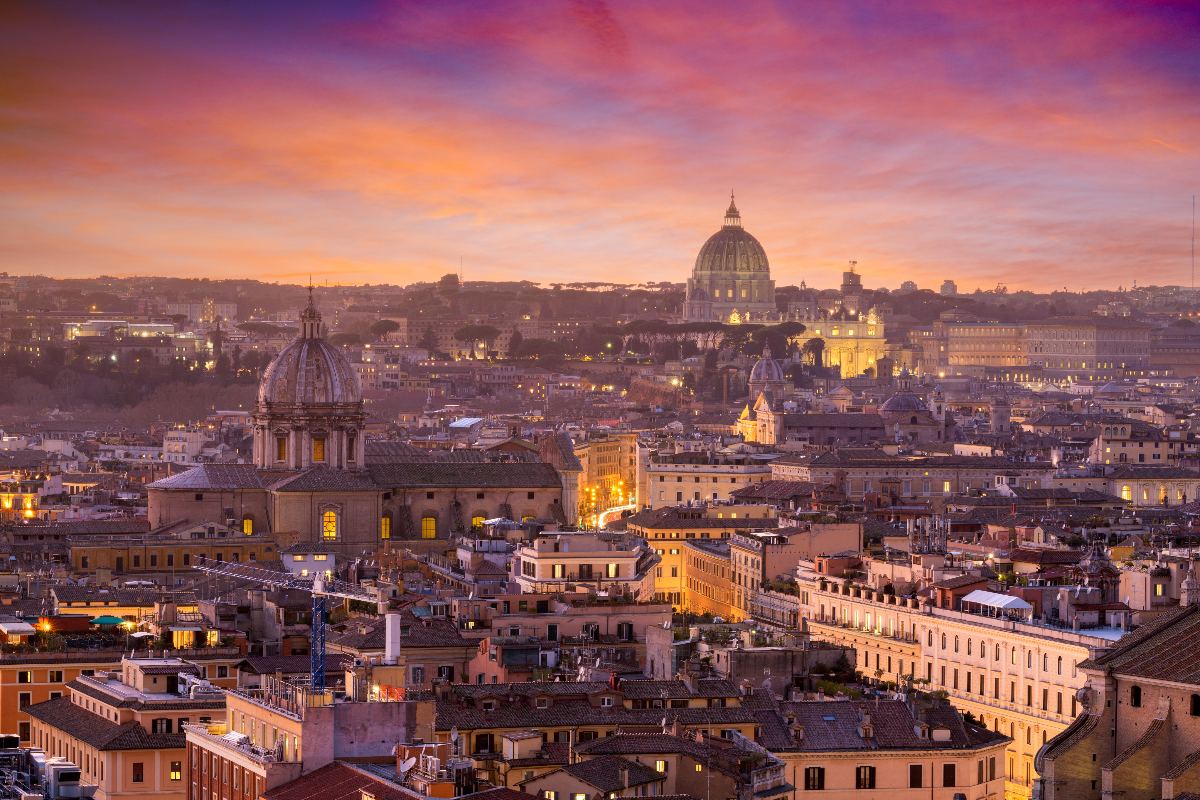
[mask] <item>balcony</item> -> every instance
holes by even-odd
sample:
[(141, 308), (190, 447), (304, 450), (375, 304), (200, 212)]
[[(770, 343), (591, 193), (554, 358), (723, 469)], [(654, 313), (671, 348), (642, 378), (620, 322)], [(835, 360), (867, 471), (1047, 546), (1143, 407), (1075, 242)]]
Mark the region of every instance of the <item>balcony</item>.
[(286, 763), (298, 763), (298, 761), (285, 759), (281, 749), (268, 749), (252, 744), (245, 735), (229, 731), (226, 723), (185, 723), (183, 726), (185, 734), (192, 735), (202, 740), (207, 748), (216, 752), (222, 752), (250, 760), (262, 766)]

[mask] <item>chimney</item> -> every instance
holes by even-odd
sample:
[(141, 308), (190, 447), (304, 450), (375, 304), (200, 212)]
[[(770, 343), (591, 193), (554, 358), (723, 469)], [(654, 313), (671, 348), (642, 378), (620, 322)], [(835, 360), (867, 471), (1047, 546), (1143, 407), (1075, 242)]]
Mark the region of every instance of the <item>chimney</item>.
[(397, 613), (390, 613), (385, 616), (385, 644), (384, 665), (395, 665), (400, 652), (402, 620), (402, 616)]

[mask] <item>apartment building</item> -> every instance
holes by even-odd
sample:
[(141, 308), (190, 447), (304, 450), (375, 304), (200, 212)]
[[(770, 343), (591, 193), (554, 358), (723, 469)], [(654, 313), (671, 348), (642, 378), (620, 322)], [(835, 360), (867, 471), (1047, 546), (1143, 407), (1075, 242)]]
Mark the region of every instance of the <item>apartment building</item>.
[(81, 768), (83, 781), (97, 785), (96, 800), (181, 800), (185, 797), (184, 766), (185, 757), (183, 728), (193, 720), (205, 721), (224, 712), (224, 692), (201, 677), (196, 666), (178, 658), (123, 658), (118, 670), (79, 677), (65, 686), (66, 694), (26, 708), (32, 722), (31, 743), (52, 755), (65, 757)]
[(511, 580), (517, 583), (523, 592), (535, 593), (573, 591), (577, 586), (648, 601), (654, 597), (654, 570), (659, 561), (657, 554), (640, 539), (612, 533), (560, 533), (541, 536), (518, 546), (511, 561)]
[(741, 619), (759, 616), (760, 609), (755, 607), (761, 590), (767, 582), (782, 576), (790, 578), (802, 559), (811, 560), (818, 556), (844, 552), (859, 552), (862, 548), (862, 526), (858, 523), (820, 524), (814, 523), (770, 531), (756, 531), (734, 532), (729, 539), (732, 588), (732, 603)]
[(957, 607), (939, 607), (927, 600), (899, 596), (841, 577), (833, 577), (802, 565), (797, 573), (802, 609), (814, 637), (856, 648), (860, 674), (888, 682), (915, 681), (928, 690), (945, 691), (955, 707), (1011, 739), (1004, 762), (1005, 796), (1011, 800), (1030, 797), (1035, 777), (1034, 756), (1046, 741), (1064, 731), (1080, 710), (1075, 695), (1085, 680), (1078, 666), (1099, 649), (1109, 647), (1124, 632), (1117, 629), (1072, 630), (1045, 625), (1024, 614), (1013, 614), (1002, 595), (994, 595), (993, 607), (973, 606), (974, 612)]
[(769, 461), (775, 456), (765, 457), (748, 454), (716, 454), (705, 451), (651, 455), (644, 467), (644, 482), (639, 484), (640, 493), (637, 499), (638, 507), (653, 509), (686, 503), (705, 503), (731, 500), (735, 491), (750, 485), (770, 480), (771, 472)]

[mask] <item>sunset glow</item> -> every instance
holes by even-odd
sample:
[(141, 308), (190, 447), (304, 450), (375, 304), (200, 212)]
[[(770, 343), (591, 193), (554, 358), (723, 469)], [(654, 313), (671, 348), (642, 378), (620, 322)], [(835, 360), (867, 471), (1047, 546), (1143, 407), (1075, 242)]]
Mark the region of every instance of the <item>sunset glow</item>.
[(1092, 288), (1188, 282), (1191, 197), (1200, 183), (1200, 11), (1195, 4), (1049, 3), (638, 3), (572, 2), (310, 3), (7, 3), (0, 17), (3, 52), (3, 270), (70, 276), (142, 274), (404, 284), (462, 268), (465, 279), (684, 281), (703, 239), (718, 227), (732, 188), (748, 228), (764, 243), (778, 284), (834, 285), (847, 260), (856, 259), (869, 287), (955, 278), (961, 288)]

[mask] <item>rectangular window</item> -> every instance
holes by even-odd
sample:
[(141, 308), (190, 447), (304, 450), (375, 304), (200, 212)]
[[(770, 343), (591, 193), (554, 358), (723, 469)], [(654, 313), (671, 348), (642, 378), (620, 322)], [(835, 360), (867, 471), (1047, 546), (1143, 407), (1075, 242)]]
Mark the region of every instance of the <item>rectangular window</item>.
[(665, 774), (667, 771), (667, 761), (660, 759), (655, 761), (655, 771), (661, 774)]
[(17, 683), (24, 684), (32, 683), (32, 672), (27, 670), (22, 670), (17, 673)]
[(437, 521), (435, 517), (429, 516), (424, 516), (421, 521), (421, 534), (423, 539), (435, 539), (437, 532)]
[(383, 540), (389, 540), (391, 537), (391, 525), (392, 521), (390, 516), (385, 515), (381, 517), (380, 530), (380, 538)]
[(50, 683), (63, 683), (63, 670), (50, 670), (48, 679)]
[(872, 789), (876, 788), (876, 768), (873, 766), (865, 765), (863, 766), (858, 766), (856, 770), (856, 789)]
[(824, 790), (825, 778), (825, 771), (823, 767), (806, 767), (804, 774), (804, 789), (807, 791), (815, 791)]
[(923, 769), (921, 764), (909, 764), (909, 788), (922, 788), (923, 780)]
[(613, 579), (619, 577), (619, 565), (616, 563), (608, 563), (606, 566), (606, 577)]
[(312, 440), (312, 458), (314, 462), (323, 462), (326, 460), (325, 445), (325, 437), (314, 437)]
[(276, 461), (287, 461), (287, 438), (283, 436), (276, 437)]
[(170, 767), (170, 780), (173, 782), (177, 782), (181, 780), (182, 776), (182, 763), (179, 761), (172, 761)]
[(140, 783), (144, 782), (144, 764), (141, 762), (134, 762), (132, 765), (132, 782), (136, 783)]
[(943, 766), (943, 776), (942, 783), (943, 787), (956, 787), (956, 765), (953, 763), (945, 763)]
[(21, 710), (32, 704), (31, 693), (29, 692), (20, 692), (18, 695), (18, 706)]

